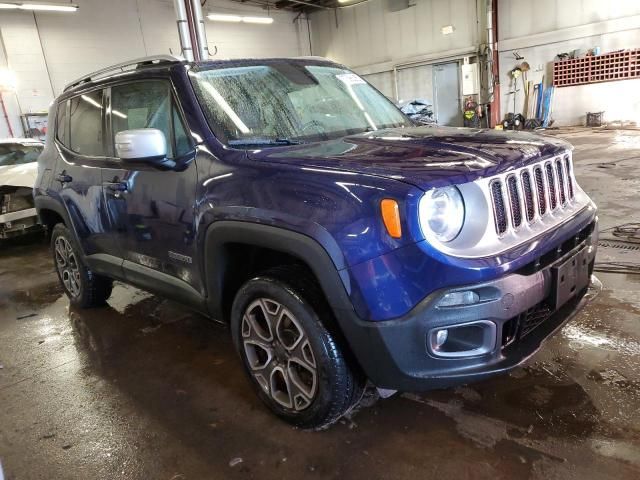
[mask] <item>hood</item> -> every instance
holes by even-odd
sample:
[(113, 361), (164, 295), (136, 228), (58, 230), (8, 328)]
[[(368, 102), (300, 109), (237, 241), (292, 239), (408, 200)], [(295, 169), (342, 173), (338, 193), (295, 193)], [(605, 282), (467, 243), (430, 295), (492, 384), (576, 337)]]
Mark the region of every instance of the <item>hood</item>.
[(250, 151), (249, 156), (256, 160), (312, 167), (346, 170), (386, 177), (405, 182), (426, 190), (444, 185), (465, 183), (484, 176), (491, 176), (511, 169), (515, 169), (571, 149), (569, 144), (559, 139), (530, 133), (462, 128), (430, 127), (426, 126), (383, 130), (344, 137), (339, 139), (292, 146)]
[(38, 162), (31, 162), (25, 164), (4, 166), (0, 166), (0, 187), (5, 186), (12, 186), (33, 188), (36, 182), (38, 169)]

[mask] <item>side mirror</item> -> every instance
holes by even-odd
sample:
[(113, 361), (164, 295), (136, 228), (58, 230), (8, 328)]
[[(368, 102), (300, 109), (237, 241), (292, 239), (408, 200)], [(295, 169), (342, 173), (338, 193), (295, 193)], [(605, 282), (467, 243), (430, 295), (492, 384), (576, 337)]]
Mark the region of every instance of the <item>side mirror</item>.
[(167, 158), (167, 152), (166, 139), (164, 134), (160, 129), (146, 128), (141, 129), (127, 130), (119, 132), (115, 135), (115, 147), (117, 156), (125, 162), (138, 163), (145, 163), (160, 168), (169, 169), (175, 167), (175, 162)]

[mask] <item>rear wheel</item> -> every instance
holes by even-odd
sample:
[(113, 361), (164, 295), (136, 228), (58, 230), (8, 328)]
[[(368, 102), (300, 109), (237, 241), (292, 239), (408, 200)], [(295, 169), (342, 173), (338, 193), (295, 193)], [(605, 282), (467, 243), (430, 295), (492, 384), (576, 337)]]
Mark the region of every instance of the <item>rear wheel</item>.
[(51, 242), (52, 253), (58, 277), (63, 288), (69, 299), (71, 304), (83, 308), (88, 308), (103, 305), (112, 293), (112, 279), (95, 274), (83, 264), (80, 252), (70, 232), (64, 224), (56, 224), (52, 231)]
[(232, 310), (232, 331), (235, 345), (243, 361), (244, 366), (262, 401), (277, 415), (294, 426), (317, 429), (329, 426), (356, 405), (362, 396), (363, 388), (362, 378), (349, 364), (344, 352), (335, 336), (330, 333), (322, 320), (328, 320), (329, 313), (322, 308), (317, 289), (309, 280), (293, 276), (300, 273), (300, 269), (287, 267), (272, 270), (245, 283), (236, 296)]

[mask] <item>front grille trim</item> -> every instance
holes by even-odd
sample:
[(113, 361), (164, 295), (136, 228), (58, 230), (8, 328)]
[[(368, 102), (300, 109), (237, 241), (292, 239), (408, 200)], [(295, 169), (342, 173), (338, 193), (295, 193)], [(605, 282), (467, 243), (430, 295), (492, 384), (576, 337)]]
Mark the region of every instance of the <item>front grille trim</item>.
[(527, 169), (522, 171), (521, 176), (521, 180), (524, 206), (526, 218), (529, 223), (534, 222), (536, 215), (536, 210), (535, 197), (532, 179), (532, 172)]
[(511, 212), (511, 220), (514, 230), (521, 226), (523, 218), (522, 213), (522, 205), (518, 179), (515, 175), (511, 175), (506, 178), (507, 188), (506, 188), (509, 201), (508, 205)]
[(559, 156), (521, 169), (515, 173), (509, 173), (489, 180), (489, 186), (497, 237), (502, 237), (510, 230), (515, 232), (525, 224), (532, 225), (550, 215), (556, 215), (569, 207), (575, 196), (570, 157), (566, 156)]
[(572, 168), (572, 163), (570, 157), (567, 155), (565, 155), (563, 160), (565, 168), (566, 173), (568, 190), (569, 196), (569, 200), (573, 200), (574, 196), (575, 196), (574, 187), (573, 175)]
[[(451, 257), (474, 259), (496, 256), (541, 236), (571, 220), (576, 215), (583, 214), (588, 209), (592, 209), (595, 215), (595, 208), (590, 199), (575, 181), (572, 169), (570, 174), (564, 171), (566, 185), (569, 178), (573, 181), (574, 197), (566, 197), (565, 205), (558, 205), (552, 210), (550, 205), (549, 194), (550, 186), (555, 187), (557, 179), (552, 175), (553, 184), (548, 184), (545, 164), (552, 164), (568, 155), (570, 160), (570, 151), (534, 162), (523, 167), (513, 168), (489, 177), (481, 177), (469, 182), (456, 185), (465, 200), (467, 221), (456, 239), (445, 244), (427, 235), (427, 240), (438, 250)], [(518, 227), (518, 220), (513, 218), (508, 189), (508, 178), (513, 175), (516, 179), (519, 201), (521, 220)], [(531, 192), (526, 193), (525, 178), (529, 178), (531, 182)], [(530, 199), (533, 203), (533, 211), (528, 204)], [(555, 168), (550, 169), (554, 174)]]
[(544, 170), (545, 176), (547, 183), (547, 194), (549, 202), (548, 204), (549, 210), (554, 211), (558, 207), (557, 188), (557, 184), (556, 179), (555, 170), (551, 162), (546, 162), (544, 165)]
[(536, 187), (536, 193), (538, 209), (538, 215), (543, 216), (547, 213), (548, 204), (547, 197), (547, 190), (545, 180), (545, 176), (541, 166), (537, 165), (539, 166), (535, 166), (533, 170), (535, 179)]
[(554, 166), (556, 171), (556, 175), (558, 182), (559, 203), (563, 206), (566, 205), (567, 199), (567, 193), (565, 177), (563, 163), (559, 158), (554, 162)]
[(496, 233), (500, 239), (510, 232), (516, 233), (525, 225), (535, 227), (536, 223), (549, 221), (547, 217), (555, 219), (560, 216), (575, 203), (574, 179), (570, 154), (566, 154), (542, 161), (530, 166), (524, 167), (515, 172), (506, 173), (489, 179), (489, 186), (494, 219), (496, 227)]
[(508, 216), (506, 210), (506, 206), (503, 186), (501, 180), (495, 180), (490, 184), (491, 194), (496, 232), (498, 236), (504, 235), (508, 228)]

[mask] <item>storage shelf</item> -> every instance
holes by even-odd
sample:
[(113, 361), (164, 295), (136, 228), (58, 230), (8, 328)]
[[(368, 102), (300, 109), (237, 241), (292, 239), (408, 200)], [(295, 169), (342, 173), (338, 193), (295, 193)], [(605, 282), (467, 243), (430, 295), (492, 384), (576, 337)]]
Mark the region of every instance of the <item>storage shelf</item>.
[(640, 49), (607, 53), (596, 56), (590, 56), (554, 62), (553, 77), (553, 86), (562, 87), (594, 83), (640, 78)]

